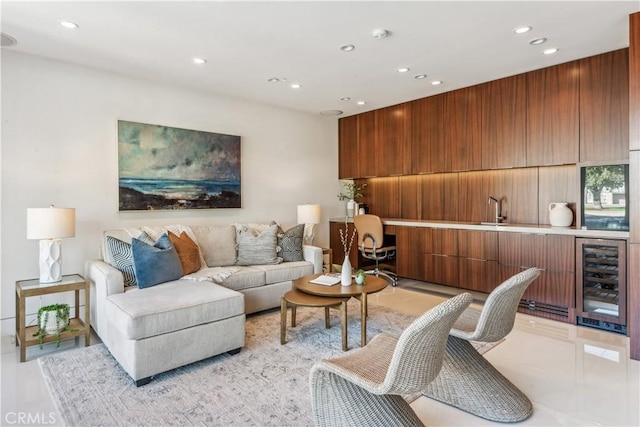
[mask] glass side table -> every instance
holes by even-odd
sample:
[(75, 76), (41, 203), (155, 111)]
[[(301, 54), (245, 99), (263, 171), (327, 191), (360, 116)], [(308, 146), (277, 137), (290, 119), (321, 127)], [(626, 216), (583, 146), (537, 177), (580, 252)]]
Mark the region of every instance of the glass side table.
[[(26, 321), (25, 304), (28, 297), (71, 291), (75, 291), (75, 317), (69, 319), (69, 327), (72, 331), (65, 331), (60, 336), (60, 341), (85, 335), (85, 347), (90, 345), (90, 294), (89, 283), (79, 273), (71, 275), (63, 275), (61, 282), (41, 284), (38, 279), (16, 281), (16, 345), (20, 347), (20, 361), (24, 362), (26, 358), (26, 347), (39, 345), (39, 338), (33, 335), (39, 330), (37, 325), (26, 327)], [(84, 322), (80, 317), (80, 290), (85, 290), (85, 297)], [(44, 339), (45, 343), (57, 341), (55, 335), (47, 335)]]

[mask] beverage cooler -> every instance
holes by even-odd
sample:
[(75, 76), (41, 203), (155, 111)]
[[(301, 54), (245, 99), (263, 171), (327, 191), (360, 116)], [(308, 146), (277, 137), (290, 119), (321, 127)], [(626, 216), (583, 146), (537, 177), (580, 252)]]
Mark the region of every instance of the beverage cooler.
[(576, 312), (578, 325), (593, 327), (623, 334), (627, 334), (626, 316), (626, 240), (611, 240), (578, 238), (576, 252), (577, 259), (576, 266)]

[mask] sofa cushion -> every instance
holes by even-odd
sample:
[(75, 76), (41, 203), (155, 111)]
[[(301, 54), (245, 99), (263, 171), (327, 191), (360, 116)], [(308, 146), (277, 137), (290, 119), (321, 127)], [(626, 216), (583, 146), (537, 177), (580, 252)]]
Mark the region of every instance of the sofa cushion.
[(173, 246), (170, 239), (167, 234), (163, 234), (153, 246), (143, 241), (136, 238), (132, 238), (132, 248), (136, 280), (138, 287), (143, 288), (153, 286), (161, 283), (178, 279), (183, 275), (181, 263), (176, 250)]
[(225, 226), (195, 226), (191, 228), (197, 237), (198, 244), (208, 267), (213, 267), (229, 266), (236, 264), (237, 255), (236, 246), (236, 229), (232, 224)]
[(106, 312), (107, 320), (115, 326), (126, 338), (134, 340), (158, 335), (243, 314), (244, 310), (244, 298), (242, 294), (215, 284), (185, 280), (178, 280), (160, 284), (151, 288), (143, 289), (133, 289), (127, 292), (107, 296)]
[(179, 236), (169, 231), (168, 235), (172, 243), (175, 248), (182, 266), (183, 274), (185, 275), (196, 272), (200, 269), (201, 265), (200, 256), (200, 252), (197, 244), (183, 231)]
[[(137, 284), (135, 274), (132, 248), (130, 243), (124, 241), (109, 235), (106, 235), (106, 254), (105, 259), (108, 263), (122, 272), (125, 287), (134, 286)], [(153, 245), (154, 241), (149, 237), (147, 233), (143, 232), (137, 238), (149, 244)]]
[[(157, 240), (164, 234), (170, 231), (177, 235), (179, 235), (184, 232), (185, 233), (198, 245), (198, 241), (190, 226), (179, 224), (172, 224), (174, 225), (158, 226), (145, 226), (139, 227), (140, 230), (148, 233), (148, 235)], [(203, 256), (199, 250), (200, 261), (201, 263), (201, 268), (206, 268), (207, 265)]]
[(280, 227), (277, 236), (277, 244), (280, 249), (279, 255), (283, 260), (284, 262), (303, 261), (303, 253), (302, 249), (305, 224), (299, 224), (284, 232)]
[(297, 262), (287, 262), (276, 265), (266, 265), (254, 266), (253, 268), (264, 271), (265, 275), (265, 283), (270, 284), (297, 279), (303, 276), (313, 274), (314, 268), (313, 263), (306, 261), (301, 261)]
[(236, 264), (245, 266), (254, 265), (277, 264), (283, 261), (277, 255), (277, 233), (279, 228), (277, 224), (273, 224), (261, 232), (251, 229), (247, 227), (243, 227), (237, 232), (236, 239), (238, 247), (238, 256)]
[(258, 287), (265, 285), (266, 271), (255, 266), (244, 266), (235, 268), (239, 269), (225, 279), (221, 284), (224, 287), (238, 291), (244, 289)]

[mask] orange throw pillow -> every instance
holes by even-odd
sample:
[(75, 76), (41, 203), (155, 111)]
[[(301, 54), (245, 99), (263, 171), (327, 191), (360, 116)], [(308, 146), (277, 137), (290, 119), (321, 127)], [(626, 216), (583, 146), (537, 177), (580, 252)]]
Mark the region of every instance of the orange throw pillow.
[(170, 231), (169, 230), (168, 234), (172, 243), (176, 250), (182, 266), (184, 275), (196, 272), (200, 269), (201, 265), (200, 261), (198, 245), (184, 232), (182, 232), (179, 237)]

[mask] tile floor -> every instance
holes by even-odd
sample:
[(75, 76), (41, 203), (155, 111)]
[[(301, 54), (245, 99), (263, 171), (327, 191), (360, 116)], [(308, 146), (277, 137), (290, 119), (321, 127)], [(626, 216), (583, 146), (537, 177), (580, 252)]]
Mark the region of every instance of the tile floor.
[[(534, 403), (534, 415), (518, 425), (535, 426), (640, 426), (640, 362), (629, 359), (628, 338), (614, 333), (574, 326), (518, 313), (514, 329), (504, 341), (485, 355), (490, 362), (525, 393)], [(1, 378), (0, 426), (17, 425), (63, 425), (51, 399), (37, 363), (37, 357), (55, 349), (40, 350), (36, 347), (28, 349), (28, 362), (19, 363), (19, 354), (9, 337), (2, 337), (0, 372)], [(387, 289), (370, 297), (370, 302), (403, 311), (419, 314), (446, 298), (453, 290), (418, 282), (403, 280), (398, 287)], [(492, 423), (420, 396), (412, 405), (425, 424), (433, 426), (484, 426)], [(81, 338), (77, 344), (72, 339), (60, 347), (66, 349), (83, 345)], [(482, 294), (475, 294), (478, 299), (482, 300)]]

